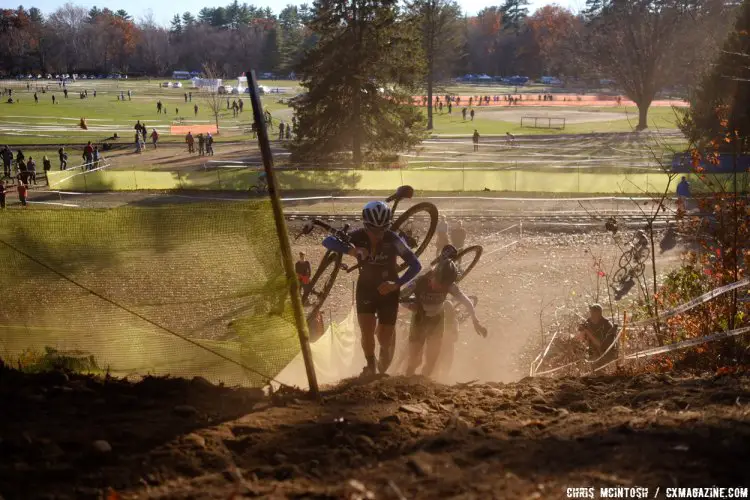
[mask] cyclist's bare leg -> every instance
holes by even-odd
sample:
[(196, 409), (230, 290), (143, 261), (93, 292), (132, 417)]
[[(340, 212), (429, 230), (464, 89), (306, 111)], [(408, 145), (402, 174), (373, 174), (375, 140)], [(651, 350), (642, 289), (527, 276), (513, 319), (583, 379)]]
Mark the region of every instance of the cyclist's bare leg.
[(425, 364), (421, 374), (427, 377), (432, 377), (441, 352), (442, 335), (437, 334), (440, 332), (432, 332), (432, 334), (427, 337), (426, 346), (426, 355)]
[(358, 314), (357, 317), (361, 333), (361, 344), (366, 360), (367, 358), (368, 365), (371, 363), (375, 364), (375, 332), (377, 324), (377, 320), (375, 314)]
[(444, 326), (445, 330), (441, 340), (442, 344), (439, 360), (439, 376), (446, 377), (449, 373), (451, 369), (454, 356), (455, 345), (458, 335), (459, 326), (457, 317), (455, 307), (451, 302), (447, 301), (444, 306)]
[(377, 335), (380, 346), (379, 366), (378, 367), (380, 373), (386, 373), (393, 359), (395, 351), (395, 342), (396, 338), (395, 333), (395, 325), (390, 325), (378, 324), (377, 329)]
[(418, 368), (422, 364), (424, 341), (420, 340), (421, 341), (409, 341), (409, 347), (408, 362), (406, 374), (408, 376), (413, 376)]

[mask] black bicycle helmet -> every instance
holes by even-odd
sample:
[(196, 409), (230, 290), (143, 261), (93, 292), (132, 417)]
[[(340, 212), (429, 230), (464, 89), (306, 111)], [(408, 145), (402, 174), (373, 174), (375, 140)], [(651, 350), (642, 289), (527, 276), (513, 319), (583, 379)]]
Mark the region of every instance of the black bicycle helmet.
[(458, 275), (458, 271), (455, 263), (451, 260), (444, 260), (437, 265), (434, 272), (437, 282), (445, 286), (449, 286), (456, 282)]

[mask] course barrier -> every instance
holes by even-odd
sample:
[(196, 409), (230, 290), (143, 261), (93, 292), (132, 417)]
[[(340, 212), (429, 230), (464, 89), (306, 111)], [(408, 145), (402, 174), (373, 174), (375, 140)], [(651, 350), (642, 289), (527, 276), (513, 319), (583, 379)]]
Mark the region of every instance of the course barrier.
[[(669, 177), (661, 172), (632, 174), (612, 173), (594, 173), (581, 171), (547, 172), (520, 170), (418, 170), (395, 169), (391, 170), (289, 170), (276, 172), (281, 189), (296, 191), (334, 191), (338, 190), (391, 191), (394, 186), (408, 184), (420, 191), (445, 192), (535, 192), (558, 193), (626, 194), (632, 195), (673, 191), (676, 187), (676, 180), (668, 187)], [(244, 191), (258, 182), (259, 171), (255, 169), (218, 169), (183, 172), (128, 170), (112, 170), (83, 172), (73, 175), (67, 172), (48, 172), (50, 189), (85, 192), (145, 190), (213, 190)], [(695, 194), (704, 189), (729, 189), (732, 182), (731, 174), (718, 174), (708, 179), (711, 184), (707, 186), (692, 175), (687, 175)], [(747, 186), (748, 174), (742, 174), (737, 182), (740, 187)]]

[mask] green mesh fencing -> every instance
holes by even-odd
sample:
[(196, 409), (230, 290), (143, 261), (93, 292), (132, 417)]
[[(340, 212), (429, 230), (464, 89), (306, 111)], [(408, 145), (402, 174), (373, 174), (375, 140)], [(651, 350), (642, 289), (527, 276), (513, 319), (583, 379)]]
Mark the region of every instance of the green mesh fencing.
[[(573, 169), (556, 172), (544, 172), (520, 170), (392, 170), (291, 170), (275, 172), (281, 189), (321, 191), (339, 190), (392, 191), (395, 185), (409, 184), (419, 191), (486, 191), (605, 194), (625, 194), (662, 193), (667, 188), (668, 176), (661, 172), (628, 174), (584, 171)], [(216, 169), (216, 170), (188, 172), (128, 171), (109, 170), (86, 173), (50, 172), (50, 188), (55, 189), (88, 192), (96, 191), (196, 189), (217, 190), (246, 190), (258, 181), (258, 171), (243, 169)], [(721, 186), (727, 190), (731, 190), (732, 176), (727, 173), (707, 177), (708, 187), (693, 175), (689, 175), (694, 192), (704, 191)], [(740, 191), (747, 188), (747, 174), (740, 174), (738, 184)], [(673, 180), (672, 191), (677, 186)]]
[(300, 349), (270, 201), (236, 204), (63, 210), (30, 208), (4, 211), (0, 217), (0, 258), (4, 264), (0, 279), (0, 357), (13, 363), (20, 358), (52, 348), (75, 357), (94, 357), (95, 369), (116, 374), (157, 374), (188, 377), (199, 375), (215, 382), (261, 386), (281, 371), (297, 354)]

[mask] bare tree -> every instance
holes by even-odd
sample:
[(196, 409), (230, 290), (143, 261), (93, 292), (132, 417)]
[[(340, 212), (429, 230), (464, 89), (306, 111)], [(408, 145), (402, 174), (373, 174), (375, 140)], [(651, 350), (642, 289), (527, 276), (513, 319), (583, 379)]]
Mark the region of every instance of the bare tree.
[(685, 66), (691, 66), (706, 54), (694, 54), (692, 41), (697, 41), (699, 37), (706, 38), (706, 33), (698, 29), (705, 18), (720, 15), (721, 9), (712, 8), (716, 2), (695, 2), (691, 0), (613, 0), (604, 3), (604, 7), (590, 22), (582, 47), (588, 61), (601, 76), (613, 77), (628, 97), (636, 103), (639, 111), (638, 131), (648, 128), (647, 116), (649, 108), (658, 93), (668, 85), (679, 81), (680, 75), (685, 75)]
[(449, 75), (459, 56), (459, 51), (463, 44), (463, 26), (461, 22), (461, 10), (457, 3), (452, 0), (415, 0), (409, 5), (410, 13), (420, 32), (426, 66), (425, 79), (427, 94), (427, 129), (431, 130), (433, 126), (433, 91), (437, 82)]
[(200, 95), (202, 100), (208, 107), (214, 117), (217, 131), (216, 133), (219, 134), (219, 118), (223, 99), (218, 92), (218, 84), (214, 86), (214, 82), (218, 83), (220, 73), (216, 67), (215, 63), (209, 63), (207, 62), (203, 64), (203, 71), (205, 78), (213, 82), (210, 86), (201, 88)]

